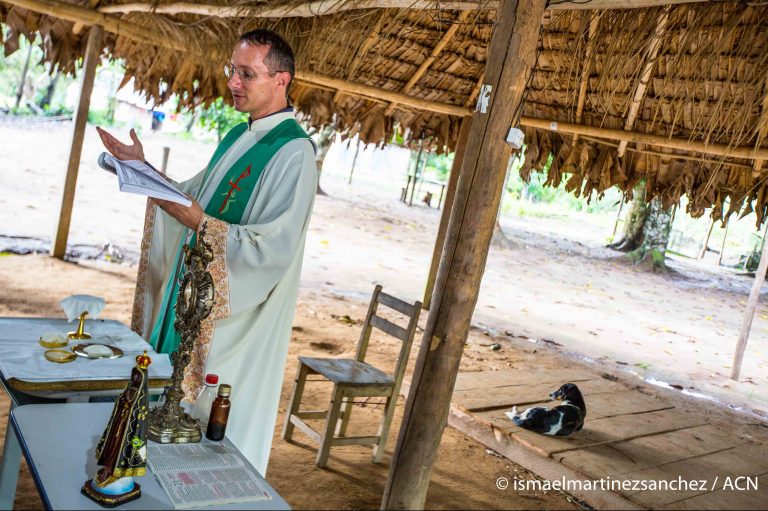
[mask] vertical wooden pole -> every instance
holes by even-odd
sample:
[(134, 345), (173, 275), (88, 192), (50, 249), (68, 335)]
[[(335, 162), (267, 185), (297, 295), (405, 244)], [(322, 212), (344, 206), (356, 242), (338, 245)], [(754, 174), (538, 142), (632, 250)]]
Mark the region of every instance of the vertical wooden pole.
[(471, 319), (476, 304), (511, 150), (504, 141), (511, 126), (518, 124), (526, 84), (535, 64), (542, 17), (547, 0), (502, 0), (497, 11), (497, 20), (489, 48), (483, 88), (471, 126), (432, 299), (432, 304), (414, 371), (381, 508), (386, 509), (423, 509), (433, 466), (446, 423), (452, 394)]
[(721, 266), (723, 258), (725, 245), (726, 243), (729, 226), (729, 219), (726, 220), (725, 230), (722, 243), (718, 261), (718, 266)]
[(455, 191), (463, 160), (472, 119), (471, 117), (465, 117), (461, 122), (454, 158), (449, 178), (444, 208), (442, 213), (434, 247), (423, 300), (423, 309), (429, 310), (436, 277), (439, 264), (443, 249), (445, 238), (454, 198)]
[(356, 150), (353, 159), (348, 181), (348, 184), (351, 184), (354, 170), (359, 151), (360, 145), (360, 139), (358, 139), (356, 146)]
[(760, 260), (751, 291), (744, 314), (741, 330), (737, 344), (730, 378), (734, 380), (738, 380), (752, 322), (759, 297), (762, 286), (765, 281), (766, 271), (768, 268), (768, 243), (762, 249)]
[(412, 206), (413, 200), (415, 193), (416, 182), (419, 170), (419, 166), (421, 161), (421, 157), (423, 153), (423, 144), (424, 138), (423, 133), (420, 142), (420, 148), (418, 153), (416, 162), (413, 173), (413, 182), (411, 186), (411, 192), (410, 197), (409, 206)]
[(706, 252), (714, 225), (715, 221), (714, 218), (710, 217), (709, 226), (706, 234), (703, 240), (699, 251), (697, 255), (697, 259), (701, 259), (705, 256)]
[(617, 231), (618, 225), (621, 219), (621, 214), (625, 200), (625, 195), (622, 195), (622, 198), (620, 202), (614, 227), (612, 235), (615, 239), (615, 235)]
[(163, 153), (162, 160), (161, 171), (163, 174), (167, 174), (167, 168), (169, 157), (170, 149), (171, 148), (166, 146), (164, 147), (163, 148)]
[(52, 242), (52, 257), (63, 258), (65, 254), (71, 219), (74, 198), (86, 124), (96, 68), (99, 62), (103, 47), (102, 43), (103, 31), (102, 27), (95, 25), (90, 30), (84, 59), (83, 72), (80, 95), (76, 112), (75, 112), (72, 142), (62, 198), (58, 224)]

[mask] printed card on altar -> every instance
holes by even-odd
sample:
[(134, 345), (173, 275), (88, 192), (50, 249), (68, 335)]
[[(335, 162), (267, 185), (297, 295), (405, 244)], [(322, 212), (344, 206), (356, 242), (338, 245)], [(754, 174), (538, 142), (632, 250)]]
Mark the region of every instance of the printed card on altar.
[(189, 207), (192, 201), (184, 194), (178, 190), (156, 170), (144, 162), (137, 160), (121, 160), (103, 151), (98, 158), (98, 165), (104, 169), (117, 175), (120, 191), (142, 195), (175, 202)]

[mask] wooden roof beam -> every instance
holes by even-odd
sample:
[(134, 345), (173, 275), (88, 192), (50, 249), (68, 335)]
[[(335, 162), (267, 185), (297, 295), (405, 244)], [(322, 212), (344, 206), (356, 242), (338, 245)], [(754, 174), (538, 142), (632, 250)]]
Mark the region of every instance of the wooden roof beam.
[[(460, 27), (465, 24), (472, 11), (465, 10), (460, 12), (456, 19), (446, 31), (431, 52), (429, 56), (422, 63), (417, 70), (411, 77), (402, 89), (402, 93), (408, 93), (418, 81), (427, 71), (431, 66), (442, 51), (451, 41)], [(391, 115), (398, 103), (392, 103), (385, 111), (384, 115)]]
[(222, 5), (179, 2), (158, 5), (153, 2), (137, 2), (104, 6), (98, 11), (111, 14), (137, 12), (150, 12), (160, 14), (196, 14), (220, 17), (254, 17), (271, 18), (294, 17), (312, 17), (330, 15), (352, 10), (389, 8), (393, 9), (448, 10), (474, 10), (482, 8), (496, 8), (498, 1), (447, 1), (425, 0), (360, 0), (356, 1), (330, 0), (316, 0), (300, 4), (277, 6), (279, 7), (252, 5)]
[[(77, 35), (81, 32), (85, 25), (83, 23), (77, 22), (73, 25), (72, 30), (73, 34)], [(100, 2), (100, 0), (88, 0), (88, 5), (89, 9), (95, 9), (98, 5)]]
[(549, 0), (547, 7), (550, 10), (581, 10), (604, 9), (629, 9), (655, 7), (670, 5), (707, 2), (711, 0), (591, 0), (587, 1), (583, 0)]
[(357, 83), (330, 77), (307, 71), (297, 71), (295, 76), (298, 81), (307, 83), (311, 85), (318, 85), (333, 88), (344, 93), (396, 103), (416, 109), (463, 117), (472, 113), (465, 107), (416, 98), (399, 92), (390, 91)]
[[(351, 10), (388, 8), (399, 9), (442, 10), (472, 10), (476, 9), (495, 10), (498, 6), (498, 0), (454, 1), (418, 0), (361, 0), (355, 1), (333, 0), (314, 0), (302, 4), (276, 7), (262, 6), (232, 6), (183, 2), (177, 2), (158, 5), (153, 2), (136, 2), (106, 6), (98, 10), (103, 13), (120, 14), (134, 12), (150, 12), (160, 14), (195, 14), (222, 17), (265, 17), (269, 18), (290, 17), (311, 17), (329, 15)], [(550, 0), (547, 9), (558, 10), (633, 9), (675, 4), (700, 3), (708, 0)]]
[(124, 21), (97, 11), (57, 0), (1, 0), (5, 3), (57, 18), (76, 23), (80, 22), (85, 25), (97, 25), (102, 27), (105, 31), (127, 37), (143, 43), (186, 52), (190, 51), (188, 45), (157, 32), (149, 30), (145, 27), (135, 23)]
[(613, 140), (648, 144), (656, 146), (724, 157), (742, 158), (751, 160), (758, 159), (768, 160), (768, 149), (757, 149), (753, 147), (730, 147), (724, 144), (713, 144), (681, 138), (622, 130), (596, 127), (570, 123), (562, 123), (557, 121), (527, 117), (521, 117), (520, 125), (545, 130), (603, 138)]
[[(661, 40), (665, 33), (668, 22), (671, 7), (667, 6), (660, 13), (654, 33), (649, 42), (646, 54), (646, 62), (643, 70), (638, 82), (626, 120), (624, 129), (629, 131), (633, 129), (639, 111), (640, 105), (645, 97), (648, 83), (651, 78), (653, 70), (657, 63), (658, 51), (661, 44)], [(622, 141), (619, 145), (617, 152), (618, 157), (623, 157), (627, 145), (627, 141)]]

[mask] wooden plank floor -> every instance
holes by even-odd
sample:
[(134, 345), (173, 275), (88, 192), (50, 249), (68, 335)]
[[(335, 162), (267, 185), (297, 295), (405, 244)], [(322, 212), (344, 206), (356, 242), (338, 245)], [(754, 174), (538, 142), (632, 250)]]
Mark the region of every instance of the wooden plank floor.
[[(591, 505), (643, 509), (768, 509), (768, 429), (764, 423), (751, 428), (729, 426), (727, 422), (712, 419), (706, 401), (694, 402), (659, 393), (653, 387), (628, 384), (605, 377), (586, 368), (572, 367), (535, 371), (491, 371), (459, 373), (452, 402), (450, 424), (551, 481), (560, 474), (567, 479), (615, 481), (609, 493), (572, 492)], [(577, 383), (587, 404), (587, 419), (582, 431), (570, 437), (555, 437), (539, 435), (517, 427), (503, 414), (514, 406), (522, 410), (532, 406), (553, 406), (547, 395), (565, 382)], [(662, 485), (685, 480), (689, 488), (632, 488), (634, 481)], [(707, 482), (700, 488), (691, 488), (693, 480)], [(738, 490), (748, 484), (753, 485), (748, 489)]]

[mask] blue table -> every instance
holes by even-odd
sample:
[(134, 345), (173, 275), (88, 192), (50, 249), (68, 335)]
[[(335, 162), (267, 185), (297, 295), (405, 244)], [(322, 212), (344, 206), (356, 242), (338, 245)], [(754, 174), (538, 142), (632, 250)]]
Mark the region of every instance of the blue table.
[[(22, 405), (11, 411), (10, 418), (11, 424), (16, 434), (46, 509), (66, 509), (99, 510), (104, 509), (80, 493), (82, 484), (93, 476), (98, 468), (94, 453), (96, 445), (106, 425), (113, 407), (112, 403), (64, 403), (60, 404), (40, 404)], [(172, 505), (154, 476), (148, 471), (147, 475), (138, 479), (142, 492), (142, 497), (115, 509), (173, 509)], [(259, 476), (272, 499), (247, 503), (218, 506), (215, 509), (290, 509), (287, 503)], [(232, 446), (226, 439), (225, 444)]]
[[(90, 361), (78, 360), (69, 364), (57, 364), (44, 361), (43, 354), (45, 349), (38, 345), (38, 339), (42, 333), (50, 330), (65, 332), (74, 328), (65, 319), (51, 318), (16, 318), (0, 317), (0, 383), (11, 399), (11, 410), (21, 405), (67, 401), (72, 402), (86, 402), (93, 396), (114, 396), (120, 393), (126, 385), (132, 363), (130, 359)], [(0, 467), (0, 509), (12, 509), (15, 496), (21, 456), (20, 445), (9, 424), (6, 431), (2, 460)], [(86, 330), (92, 333), (95, 341), (127, 340), (130, 346), (148, 350), (155, 360), (159, 360), (150, 346), (127, 326), (115, 320), (98, 320), (86, 321)], [(162, 369), (158, 363), (150, 367), (150, 394), (159, 394), (170, 381), (171, 367), (167, 360)], [(88, 362), (97, 362), (102, 369), (97, 378), (89, 377)], [(20, 368), (19, 359), (27, 365)]]

